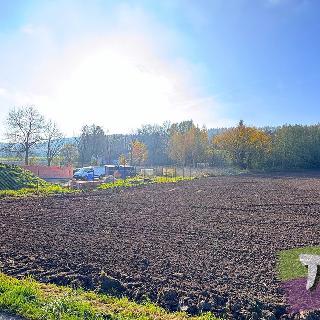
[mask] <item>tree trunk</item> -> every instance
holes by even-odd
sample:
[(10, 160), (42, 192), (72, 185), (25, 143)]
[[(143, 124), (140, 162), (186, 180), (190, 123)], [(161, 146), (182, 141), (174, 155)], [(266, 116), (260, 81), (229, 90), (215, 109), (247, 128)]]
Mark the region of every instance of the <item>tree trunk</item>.
[(27, 147), (25, 151), (25, 165), (29, 165), (29, 148)]
[(51, 148), (51, 144), (50, 137), (47, 144), (47, 166), (50, 167), (51, 161), (50, 152)]

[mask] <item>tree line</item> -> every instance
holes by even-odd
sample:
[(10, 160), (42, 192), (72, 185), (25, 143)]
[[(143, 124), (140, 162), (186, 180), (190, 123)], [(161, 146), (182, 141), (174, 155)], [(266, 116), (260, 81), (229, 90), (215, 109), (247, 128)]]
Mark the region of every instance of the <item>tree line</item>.
[(234, 166), (244, 169), (283, 169), (320, 168), (320, 125), (285, 125), (275, 128), (258, 128), (246, 125), (242, 121), (234, 128), (209, 129), (197, 126), (192, 120), (175, 123), (166, 122), (161, 125), (144, 125), (131, 134), (108, 134), (102, 127), (95, 124), (84, 125), (79, 136), (67, 139), (63, 135), (56, 124), (51, 120), (46, 120), (35, 107), (28, 106), (11, 110), (7, 117), (5, 134), (7, 141), (3, 151), (24, 158), (25, 164), (29, 164), (30, 156), (41, 147), (45, 156), (47, 165), (58, 164), (80, 166), (116, 163), (139, 166), (160, 166), (169, 165), (192, 166), (202, 165), (215, 166)]

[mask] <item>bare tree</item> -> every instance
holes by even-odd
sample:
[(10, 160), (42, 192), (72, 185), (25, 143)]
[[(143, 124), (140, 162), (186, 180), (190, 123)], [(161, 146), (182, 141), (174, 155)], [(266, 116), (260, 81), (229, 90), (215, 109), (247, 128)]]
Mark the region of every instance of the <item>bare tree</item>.
[(21, 108), (10, 110), (7, 120), (7, 131), (5, 134), (7, 139), (12, 147), (11, 149), (24, 154), (25, 164), (28, 165), (29, 161), (30, 152), (34, 146), (35, 147), (37, 143), (43, 139), (44, 117), (32, 106), (27, 106)]
[(64, 145), (63, 146), (60, 151), (60, 155), (62, 158), (63, 163), (70, 166), (77, 162), (76, 161), (79, 155), (78, 153), (78, 149), (76, 145), (69, 143), (68, 143)]
[(86, 125), (82, 127), (81, 134), (78, 144), (79, 158), (82, 165), (87, 164), (93, 164), (93, 163), (97, 164), (104, 161), (102, 159), (105, 154), (105, 152), (107, 145), (107, 140), (106, 135), (102, 127), (97, 125), (93, 124), (91, 125)]
[(63, 136), (56, 123), (51, 120), (50, 120), (46, 123), (45, 127), (45, 131), (44, 138), (46, 141), (46, 151), (47, 165), (51, 167), (52, 160), (58, 155), (64, 144)]

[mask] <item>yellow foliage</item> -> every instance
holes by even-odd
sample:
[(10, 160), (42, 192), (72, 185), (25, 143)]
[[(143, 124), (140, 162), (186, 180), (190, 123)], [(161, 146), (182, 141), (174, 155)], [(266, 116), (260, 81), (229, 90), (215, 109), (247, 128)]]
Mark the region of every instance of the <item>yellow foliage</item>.
[(119, 164), (124, 166), (128, 164), (128, 162), (125, 155), (123, 154), (122, 153), (119, 157)]
[(148, 157), (148, 153), (147, 146), (143, 143), (137, 140), (136, 140), (131, 143), (131, 154), (133, 163), (136, 164), (140, 165), (144, 163), (147, 159)]
[(175, 129), (173, 129), (170, 136), (169, 145), (169, 154), (170, 158), (174, 160), (183, 165), (185, 165), (188, 163), (194, 165), (199, 161), (203, 161), (206, 159), (209, 148), (208, 138), (208, 134), (205, 128), (201, 129), (193, 124), (187, 129), (183, 131)]
[(228, 130), (218, 135), (213, 138), (213, 143), (216, 148), (223, 150), (226, 152), (234, 163), (244, 168), (252, 166), (254, 160), (261, 159), (266, 153), (270, 151), (271, 145), (271, 136), (264, 132), (256, 128), (252, 127), (248, 127), (241, 123), (236, 127)]

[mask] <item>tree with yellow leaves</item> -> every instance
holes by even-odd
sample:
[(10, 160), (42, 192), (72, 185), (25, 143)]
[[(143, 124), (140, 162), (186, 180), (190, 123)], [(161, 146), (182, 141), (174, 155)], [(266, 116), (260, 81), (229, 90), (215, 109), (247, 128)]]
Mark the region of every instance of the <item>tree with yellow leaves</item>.
[(119, 164), (124, 166), (128, 164), (128, 162), (125, 154), (121, 154), (119, 157), (119, 161), (118, 159)]
[(268, 134), (256, 128), (245, 126), (241, 119), (238, 126), (228, 130), (214, 137), (213, 142), (215, 148), (224, 151), (226, 156), (236, 165), (243, 169), (256, 167), (262, 162), (270, 151), (271, 145), (271, 136)]
[(137, 165), (141, 165), (145, 163), (148, 157), (148, 153), (147, 146), (143, 143), (137, 140), (134, 140), (131, 144), (131, 156), (132, 164)]
[(169, 151), (168, 153), (170, 158), (181, 165), (185, 166), (187, 164), (195, 166), (197, 162), (206, 162), (208, 155), (209, 145), (208, 134), (206, 128), (201, 129), (197, 126), (194, 125), (192, 121), (186, 121), (178, 124), (173, 124), (170, 130), (169, 147)]
[(182, 165), (185, 166), (186, 162), (186, 150), (187, 152), (186, 138), (184, 133), (177, 131), (175, 131), (171, 133), (169, 143), (169, 157), (173, 160)]

